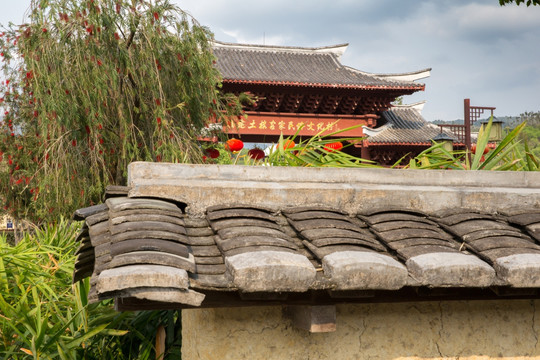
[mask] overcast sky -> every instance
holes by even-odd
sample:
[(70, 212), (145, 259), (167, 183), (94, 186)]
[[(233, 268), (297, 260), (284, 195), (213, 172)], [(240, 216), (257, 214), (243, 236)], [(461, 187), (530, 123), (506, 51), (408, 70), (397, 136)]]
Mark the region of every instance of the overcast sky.
[[(516, 115), (526, 111), (540, 111), (540, 6), (532, 7), (509, 5), (500, 8), (497, 0), (455, 0), (449, 1), (431, 0), (265, 0), (252, 2), (243, 0), (171, 0), (212, 30), (219, 41), (259, 44), (313, 47), (350, 43), (342, 59), (343, 64), (371, 73), (397, 73), (432, 68), (431, 77), (420, 81), (426, 83), (426, 90), (404, 98), (406, 104), (427, 99), (423, 114), (427, 120), (452, 120), (463, 117), (463, 98), (470, 98), (472, 105), (497, 107), (495, 116)], [(11, 22), (20, 23), (31, 0), (0, 0), (0, 24)]]

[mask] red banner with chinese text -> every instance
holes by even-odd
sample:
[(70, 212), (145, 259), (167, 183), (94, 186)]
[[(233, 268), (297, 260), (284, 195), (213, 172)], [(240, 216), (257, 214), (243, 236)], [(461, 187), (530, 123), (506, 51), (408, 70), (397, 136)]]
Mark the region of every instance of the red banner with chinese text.
[(299, 114), (267, 113), (247, 112), (247, 118), (242, 118), (234, 121), (232, 126), (224, 128), (224, 131), (229, 134), (250, 135), (278, 135), (282, 134), (286, 136), (293, 135), (298, 132), (299, 136), (313, 136), (319, 134), (323, 135), (346, 129), (354, 126), (358, 126), (351, 130), (345, 131), (335, 135), (337, 137), (364, 137), (362, 126), (375, 127), (377, 115), (338, 115), (316, 114)]

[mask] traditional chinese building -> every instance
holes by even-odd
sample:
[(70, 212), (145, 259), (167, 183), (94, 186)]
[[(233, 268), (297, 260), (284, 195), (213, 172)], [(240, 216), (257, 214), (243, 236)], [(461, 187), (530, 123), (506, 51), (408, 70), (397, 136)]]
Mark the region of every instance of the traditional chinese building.
[[(239, 121), (236, 128), (226, 129), (229, 134), (242, 137), (243, 141), (258, 142), (275, 142), (280, 134), (293, 135), (298, 132), (301, 137), (312, 136), (322, 132), (328, 134), (360, 124), (360, 127), (334, 135), (336, 137), (368, 137), (370, 132), (363, 129), (372, 129), (380, 137), (390, 126), (376, 130), (392, 121), (393, 112), (401, 114), (403, 110), (392, 109), (392, 102), (398, 97), (425, 90), (425, 85), (415, 81), (429, 76), (431, 68), (403, 74), (371, 74), (341, 64), (340, 59), (349, 44), (312, 48), (236, 44), (216, 42), (213, 47), (217, 60), (217, 66), (223, 77), (223, 91), (233, 93), (250, 92), (259, 100), (246, 108), (247, 118)], [(410, 139), (403, 131), (393, 142), (382, 145), (379, 139), (359, 143), (351, 150), (364, 158), (383, 159), (395, 159), (409, 141), (416, 144), (414, 149), (420, 151), (430, 144), (430, 135), (421, 139)], [(416, 117), (413, 121), (426, 123), (417, 109), (411, 108)], [(384, 149), (386, 156), (378, 156), (377, 152)]]

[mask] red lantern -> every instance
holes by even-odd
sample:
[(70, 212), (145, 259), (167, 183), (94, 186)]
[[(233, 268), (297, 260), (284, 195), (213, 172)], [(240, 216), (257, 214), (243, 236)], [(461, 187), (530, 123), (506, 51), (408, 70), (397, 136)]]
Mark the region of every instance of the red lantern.
[(214, 159), (218, 158), (220, 154), (219, 150), (218, 150), (214, 148), (209, 148), (205, 150), (205, 151), (208, 156), (209, 157), (213, 159)]
[(227, 141), (226, 143), (228, 150), (234, 152), (242, 150), (244, 145), (242, 141), (238, 139), (233, 138), (228, 140)]
[[(472, 144), (471, 147), (471, 151), (474, 155), (475, 154), (477, 149), (477, 145), (476, 144)], [(489, 144), (484, 148), (483, 155), (484, 155), (488, 153), (490, 149), (489, 150)]]
[(329, 143), (324, 146), (324, 149), (329, 152), (338, 151), (342, 149), (343, 148), (343, 144), (340, 142), (332, 142), (334, 143)]
[(254, 148), (250, 150), (249, 149), (248, 154), (252, 159), (257, 160), (263, 159), (265, 156), (265, 155), (264, 151), (258, 148)]
[(294, 141), (288, 139), (288, 140), (285, 141), (283, 145), (283, 149), (286, 150), (284, 149), (294, 148), (296, 144), (295, 143)]

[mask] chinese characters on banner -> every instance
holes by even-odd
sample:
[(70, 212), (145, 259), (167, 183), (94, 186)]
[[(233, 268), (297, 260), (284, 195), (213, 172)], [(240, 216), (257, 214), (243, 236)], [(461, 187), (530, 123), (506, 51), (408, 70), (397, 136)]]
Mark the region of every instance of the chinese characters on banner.
[[(313, 136), (319, 134), (324, 135), (339, 131), (342, 131), (334, 136), (343, 137), (363, 137), (363, 133), (362, 124), (370, 127), (374, 125), (375, 116), (351, 117), (345, 118), (341, 117), (316, 115), (312, 116), (295, 116), (295, 114), (286, 115), (280, 114), (248, 114), (247, 118), (243, 117), (235, 121), (234, 125), (225, 129), (226, 132), (235, 134), (268, 135), (293, 135), (297, 133), (301, 136)], [(351, 127), (355, 128), (343, 131)]]

